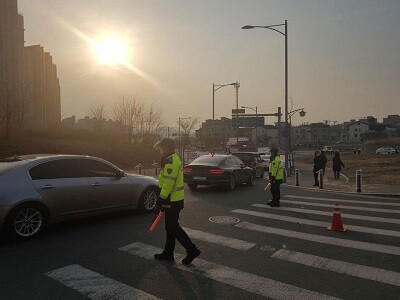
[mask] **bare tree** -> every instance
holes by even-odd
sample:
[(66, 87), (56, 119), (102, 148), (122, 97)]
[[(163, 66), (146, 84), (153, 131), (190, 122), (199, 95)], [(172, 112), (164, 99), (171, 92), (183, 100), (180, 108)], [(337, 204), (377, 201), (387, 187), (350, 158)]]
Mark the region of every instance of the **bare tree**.
[(100, 132), (104, 129), (104, 127), (106, 120), (106, 115), (105, 108), (104, 104), (99, 104), (101, 103), (97, 104), (93, 104), (91, 107), (91, 117), (93, 118), (93, 122), (95, 131)]
[(123, 136), (129, 140), (133, 140), (131, 139), (140, 132), (139, 127), (140, 123), (141, 123), (144, 106), (141, 99), (134, 95), (132, 96), (125, 96), (121, 97), (119, 101), (115, 104), (113, 110), (116, 121), (120, 123)]
[(164, 124), (164, 121), (162, 119), (162, 114), (160, 109), (154, 107), (154, 104), (153, 104), (145, 110), (143, 114), (143, 125), (144, 129), (143, 136), (147, 138), (143, 138), (143, 144), (147, 146), (152, 146), (159, 138), (161, 128)]

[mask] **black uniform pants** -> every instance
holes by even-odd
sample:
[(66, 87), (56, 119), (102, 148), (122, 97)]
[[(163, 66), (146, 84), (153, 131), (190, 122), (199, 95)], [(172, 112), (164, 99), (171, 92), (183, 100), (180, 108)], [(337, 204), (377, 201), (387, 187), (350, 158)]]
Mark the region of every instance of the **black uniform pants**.
[(183, 208), (183, 201), (179, 201), (180, 203), (172, 203), (171, 208), (165, 210), (165, 228), (167, 235), (166, 243), (164, 249), (164, 253), (169, 254), (173, 254), (175, 246), (175, 239), (185, 248), (187, 252), (192, 252), (197, 248), (190, 239), (186, 233), (180, 226), (178, 222), (180, 210)]
[(272, 202), (275, 203), (279, 203), (281, 195), (280, 194), (280, 185), (282, 182), (282, 180), (276, 180), (271, 182), (271, 186)]

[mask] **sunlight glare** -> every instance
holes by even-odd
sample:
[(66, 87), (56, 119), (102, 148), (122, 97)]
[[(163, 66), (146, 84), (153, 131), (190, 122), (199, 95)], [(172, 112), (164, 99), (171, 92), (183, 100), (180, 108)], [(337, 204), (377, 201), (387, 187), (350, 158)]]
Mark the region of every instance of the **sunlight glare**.
[(104, 39), (106, 40), (93, 41), (93, 49), (96, 56), (97, 60), (100, 64), (111, 65), (121, 64), (122, 65), (126, 65), (129, 63), (128, 58), (128, 51), (126, 43), (120, 39)]

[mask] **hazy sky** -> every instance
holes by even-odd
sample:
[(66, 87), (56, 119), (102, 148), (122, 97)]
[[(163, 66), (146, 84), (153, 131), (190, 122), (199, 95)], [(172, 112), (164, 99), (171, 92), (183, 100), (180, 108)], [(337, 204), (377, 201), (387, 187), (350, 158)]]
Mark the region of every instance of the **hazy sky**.
[[(380, 121), (389, 114), (400, 114), (400, 0), (394, 0), (230, 0), (200, 0), (141, 0), (19, 0), (19, 11), (24, 15), (26, 45), (42, 44), (46, 51), (50, 51), (57, 66), (61, 86), (62, 118), (74, 115), (79, 118), (89, 114), (91, 104), (104, 103), (111, 119), (114, 102), (123, 95), (137, 95), (145, 102), (162, 108), (163, 116), (169, 126), (176, 126), (178, 117), (200, 117), (202, 121), (212, 118), (212, 83), (222, 84), (240, 81), (239, 106), (257, 106), (259, 112), (274, 113), (279, 105), (284, 112), (284, 36), (267, 29), (240, 30), (243, 25), (264, 25), (280, 24), (288, 20), (289, 87), (289, 110), (305, 107), (306, 117), (293, 116), (294, 124), (327, 120), (342, 122), (373, 114)], [(134, 70), (112, 68), (98, 64), (85, 37), (95, 39), (105, 34), (124, 36), (129, 41), (131, 48), (130, 60)], [(236, 93), (232, 86), (219, 89), (215, 94), (215, 118), (230, 117), (232, 108), (236, 108)], [(270, 124), (276, 119), (268, 118), (266, 122)]]

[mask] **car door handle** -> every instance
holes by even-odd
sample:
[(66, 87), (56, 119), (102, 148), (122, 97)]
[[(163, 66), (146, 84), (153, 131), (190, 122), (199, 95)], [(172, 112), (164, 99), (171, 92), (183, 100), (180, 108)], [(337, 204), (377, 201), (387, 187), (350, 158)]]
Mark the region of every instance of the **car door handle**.
[(53, 185), (44, 185), (46, 186), (42, 186), (41, 189), (53, 189), (56, 187)]
[(98, 186), (102, 186), (102, 184), (97, 182), (96, 183), (92, 183), (91, 186), (96, 187)]

